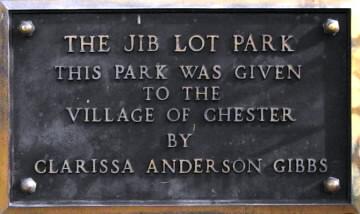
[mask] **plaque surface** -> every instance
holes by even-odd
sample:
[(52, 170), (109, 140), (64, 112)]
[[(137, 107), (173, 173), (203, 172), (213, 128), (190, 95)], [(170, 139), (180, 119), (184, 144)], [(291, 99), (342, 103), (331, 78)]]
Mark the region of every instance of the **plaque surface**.
[[(350, 61), (349, 10), (295, 10), (145, 10), (34, 11), (11, 11), (11, 68), (10, 77), (11, 161), (10, 165), (11, 181), (10, 200), (12, 205), (48, 205), (211, 204), (299, 204), (350, 203), (350, 145)], [(341, 189), (335, 193), (324, 192), (323, 181), (331, 176), (341, 179)], [(34, 194), (23, 193), (19, 187), (20, 180), (30, 176), (38, 183)], [(323, 25), (329, 17), (339, 21), (340, 31), (335, 35), (324, 33)], [(24, 36), (17, 27), (25, 20), (31, 20), (36, 29), (31, 36)]]

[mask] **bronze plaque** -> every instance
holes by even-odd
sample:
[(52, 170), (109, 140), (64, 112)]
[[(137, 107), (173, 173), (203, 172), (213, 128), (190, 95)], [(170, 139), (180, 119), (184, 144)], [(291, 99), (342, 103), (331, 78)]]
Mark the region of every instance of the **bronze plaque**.
[(350, 203), (351, 186), (350, 79), (350, 15), (347, 9), (272, 9), (268, 10), (238, 9), (211, 10), (207, 9), (151, 9), (147, 10), (102, 10), (10, 11), (10, 44), (11, 56), (10, 86), (11, 156), (10, 167), (11, 179), (10, 200), (11, 206), (113, 205), (260, 204), (339, 204)]

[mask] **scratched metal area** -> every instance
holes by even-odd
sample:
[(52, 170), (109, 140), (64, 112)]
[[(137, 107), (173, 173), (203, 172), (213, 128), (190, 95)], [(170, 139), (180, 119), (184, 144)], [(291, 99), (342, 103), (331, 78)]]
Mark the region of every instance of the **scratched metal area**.
[[(303, 204), (350, 203), (350, 76), (349, 15), (347, 10), (302, 9), (284, 10), (140, 10), (11, 12), (11, 32), (12, 67), (10, 80), (11, 88), (11, 184), (10, 199), (13, 206), (33, 206), (165, 204)], [(262, 174), (253, 173), (205, 174), (168, 174), (146, 175), (146, 167), (151, 159), (191, 159), (196, 158), (213, 159), (219, 162), (224, 159), (263, 159)], [(286, 106), (294, 108), (297, 121), (293, 123), (205, 123), (202, 118), (202, 112), (207, 108), (230, 106)], [(65, 110), (65, 106), (78, 107), (110, 107), (114, 109), (144, 107), (155, 107), (155, 123), (122, 124), (72, 123)], [(130, 160), (135, 174), (35, 174), (34, 169), (35, 160), (54, 159), (57, 166), (64, 160), (88, 159)], [(267, 52), (247, 53), (232, 53), (232, 34), (250, 35), (270, 34), (276, 36), (293, 34), (296, 39), (294, 53)], [(233, 76), (233, 67), (242, 64), (299, 64), (303, 65), (301, 80), (236, 80)], [(272, 163), (279, 158), (328, 158), (328, 169), (326, 173), (303, 174), (299, 173), (276, 174), (273, 170)], [(114, 64), (130, 65), (147, 65), (166, 64), (170, 67), (166, 72), (168, 80), (114, 80)], [(68, 53), (64, 35), (84, 35), (109, 34), (111, 51), (107, 53)], [(194, 34), (219, 34), (216, 53), (203, 52), (178, 54), (174, 52), (174, 33), (188, 37)], [(102, 66), (102, 79), (97, 81), (56, 81), (55, 65), (98, 65)], [(159, 37), (160, 49), (154, 53), (138, 52), (126, 54), (123, 50), (124, 41), (129, 34), (154, 34)], [(215, 64), (222, 65), (222, 80), (184, 80), (178, 68), (180, 64), (205, 65), (209, 67)], [(181, 86), (215, 86), (221, 86), (222, 99), (218, 101), (184, 102), (180, 92)], [(144, 102), (144, 86), (167, 86), (170, 90), (170, 98), (165, 101)], [(189, 148), (167, 149), (166, 133), (193, 133)], [(169, 123), (165, 118), (166, 111), (172, 107), (190, 107), (192, 111), (188, 122)], [(339, 192), (330, 194), (323, 191), (322, 181), (331, 175), (340, 178), (342, 187)], [(341, 31), (335, 36), (324, 34), (321, 24), (329, 17), (340, 21)], [(16, 30), (21, 20), (32, 20), (37, 30), (32, 37), (25, 38)], [(32, 177), (38, 184), (35, 194), (21, 193), (18, 182), (25, 177)]]

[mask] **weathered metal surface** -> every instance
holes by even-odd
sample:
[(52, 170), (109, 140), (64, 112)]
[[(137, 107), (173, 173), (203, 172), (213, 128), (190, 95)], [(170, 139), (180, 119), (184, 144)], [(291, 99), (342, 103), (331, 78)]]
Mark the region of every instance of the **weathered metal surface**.
[[(349, 58), (348, 17), (344, 11), (331, 10), (324, 12), (312, 10), (292, 11), (164, 11), (105, 12), (37, 13), (18, 12), (11, 14), (13, 58), (11, 84), (12, 153), (11, 166), (11, 201), (13, 205), (57, 204), (156, 204), (281, 203), (350, 203), (350, 190), (349, 79)], [(252, 107), (283, 106), (294, 108), (297, 116), (297, 122), (279, 124), (267, 122), (241, 123), (206, 123), (201, 117), (206, 108), (213, 107), (230, 107), (234, 106)], [(161, 159), (181, 159), (192, 160), (198, 158), (214, 160), (217, 171), (223, 169), (220, 162), (226, 159), (232, 161), (262, 159), (261, 172), (250, 169), (240, 173), (201, 173), (170, 173), (150, 175), (145, 173), (150, 160), (154, 158), (159, 168)], [(117, 113), (122, 106), (129, 110), (140, 107), (155, 107), (155, 123), (72, 123), (64, 107), (90, 107), (108, 107)], [(288, 54), (282, 53), (235, 53), (228, 50), (233, 33), (253, 34), (255, 39), (262, 33), (273, 35), (274, 39), (288, 33), (296, 38), (296, 52)], [(72, 173), (38, 174), (33, 170), (37, 160), (54, 160), (54, 168), (60, 170), (64, 160), (68, 160), (73, 168), (75, 160), (91, 161), (91, 159), (119, 160), (121, 166), (127, 158), (133, 166), (135, 173), (85, 173), (75, 174), (74, 168)], [(252, 80), (236, 80), (233, 73), (236, 66), (254, 64), (299, 64), (303, 67), (301, 80), (276, 81), (272, 78)], [(110, 35), (111, 52), (99, 54), (67, 54), (63, 37), (67, 35), (92, 35), (97, 33)], [(220, 36), (216, 53), (173, 53), (173, 35), (181, 34), (185, 39), (194, 34), (205, 35), (211, 33)], [(114, 64), (133, 65), (135, 76), (139, 65), (147, 65), (153, 70), (154, 63), (169, 65), (165, 73), (168, 80), (114, 80)], [(99, 80), (86, 82), (58, 81), (55, 65), (101, 65), (103, 78)], [(160, 49), (155, 53), (125, 53), (122, 49), (125, 39), (130, 33), (155, 34), (160, 38)], [(179, 68), (181, 64), (204, 65), (209, 68), (216, 64), (222, 66), (222, 79), (205, 82), (184, 80), (181, 76)], [(210, 86), (221, 85), (222, 100), (215, 102), (185, 102), (183, 96), (176, 95), (183, 86)], [(290, 172), (278, 173), (273, 170), (276, 159), (304, 159), (316, 159), (317, 172)], [(142, 87), (166, 85), (174, 96), (163, 102), (145, 102)], [(188, 148), (178, 149), (166, 148), (166, 133), (193, 133), (192, 145)], [(191, 107), (191, 118), (187, 122), (169, 123), (164, 117), (171, 107)], [(29, 196), (21, 192), (16, 186), (23, 177), (32, 177), (39, 183), (36, 193)], [(342, 188), (335, 194), (327, 194), (322, 187), (322, 183), (328, 176), (337, 176), (341, 181)], [(335, 37), (323, 33), (323, 24), (329, 16), (340, 21), (341, 30)], [(32, 20), (36, 28), (34, 36), (26, 38), (15, 29), (23, 20)], [(321, 159), (328, 159), (328, 172), (321, 172)], [(280, 45), (274, 41), (275, 47)]]
[[(0, 37), (3, 41), (1, 51), (2, 68), (1, 87), (1, 100), (0, 104), (1, 116), (1, 136), (1, 151), (0, 159), (1, 163), (0, 180), (0, 212), (11, 213), (67, 213), (71, 212), (82, 213), (98, 213), (100, 212), (113, 213), (197, 213), (201, 212), (212, 213), (283, 213), (355, 213), (355, 210), (346, 206), (234, 206), (226, 207), (222, 206), (182, 207), (133, 207), (123, 208), (119, 207), (97, 208), (56, 208), (8, 209), (8, 187), (6, 184), (8, 180), (7, 172), (8, 156), (7, 148), (8, 144), (8, 124), (7, 114), (8, 110), (7, 87), (7, 49), (6, 40), (7, 38), (6, 29), (2, 27), (2, 36)], [(119, 1), (102, 1), (100, 5), (98, 1), (75, 2), (73, 1), (56, 1), (56, 3), (51, 1), (9, 1), (11, 5), (18, 8), (21, 4), (25, 8), (59, 8), (63, 9), (68, 8), (94, 8), (96, 4), (98, 8), (136, 7), (140, 5), (148, 7), (215, 7), (257, 7), (255, 8), (264, 7), (352, 7), (352, 35), (353, 41), (352, 64), (352, 88), (353, 124), (352, 128), (353, 132), (353, 187), (352, 191), (353, 195), (352, 199), (355, 206), (358, 204), (357, 199), (359, 194), (358, 151), (358, 140), (359, 132), (358, 99), (358, 68), (359, 63), (358, 56), (359, 20), (358, 1), (299, 1), (279, 1), (275, 2), (261, 1), (205, 1), (184, 1), (178, 2), (154, 1), (150, 4), (147, 2), (135, 1)], [(2, 9), (4, 16), (1, 17), (6, 19), (6, 10)]]

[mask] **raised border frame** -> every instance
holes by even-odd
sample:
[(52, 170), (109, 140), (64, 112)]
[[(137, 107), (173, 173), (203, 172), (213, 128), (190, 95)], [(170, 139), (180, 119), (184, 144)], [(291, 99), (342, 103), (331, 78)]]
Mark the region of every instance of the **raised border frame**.
[[(198, 6), (200, 5), (188, 5), (184, 6), (180, 4), (152, 3), (132, 4), (128, 2), (124, 4), (117, 0), (102, 0), (101, 3), (94, 1), (80, 1), (76, 2), (67, 0), (55, 1), (48, 0), (42, 1), (31, 0), (29, 1), (3, 1), (0, 7), (0, 149), (0, 213), (27, 213), (31, 214), (48, 213), (122, 213), (126, 214), (131, 213), (200, 213), (204, 214), (211, 213), (227, 213), (266, 214), (264, 213), (295, 214), (320, 214), (324, 213), (331, 214), (335, 213), (352, 214), (357, 212), (354, 204), (334, 205), (255, 205), (194, 205), (186, 206), (182, 205), (170, 206), (113, 206), (81, 207), (16, 208), (9, 205), (9, 169), (9, 151), (10, 131), (9, 78), (9, 71), (11, 62), (9, 56), (10, 52), (9, 39), (9, 11), (23, 10), (61, 10), (108, 9), (135, 9), (158, 8), (215, 8), (210, 5)], [(225, 8), (230, 8), (235, 7), (231, 5)], [(277, 7), (280, 5), (271, 5)], [(247, 4), (248, 7), (253, 5)]]

